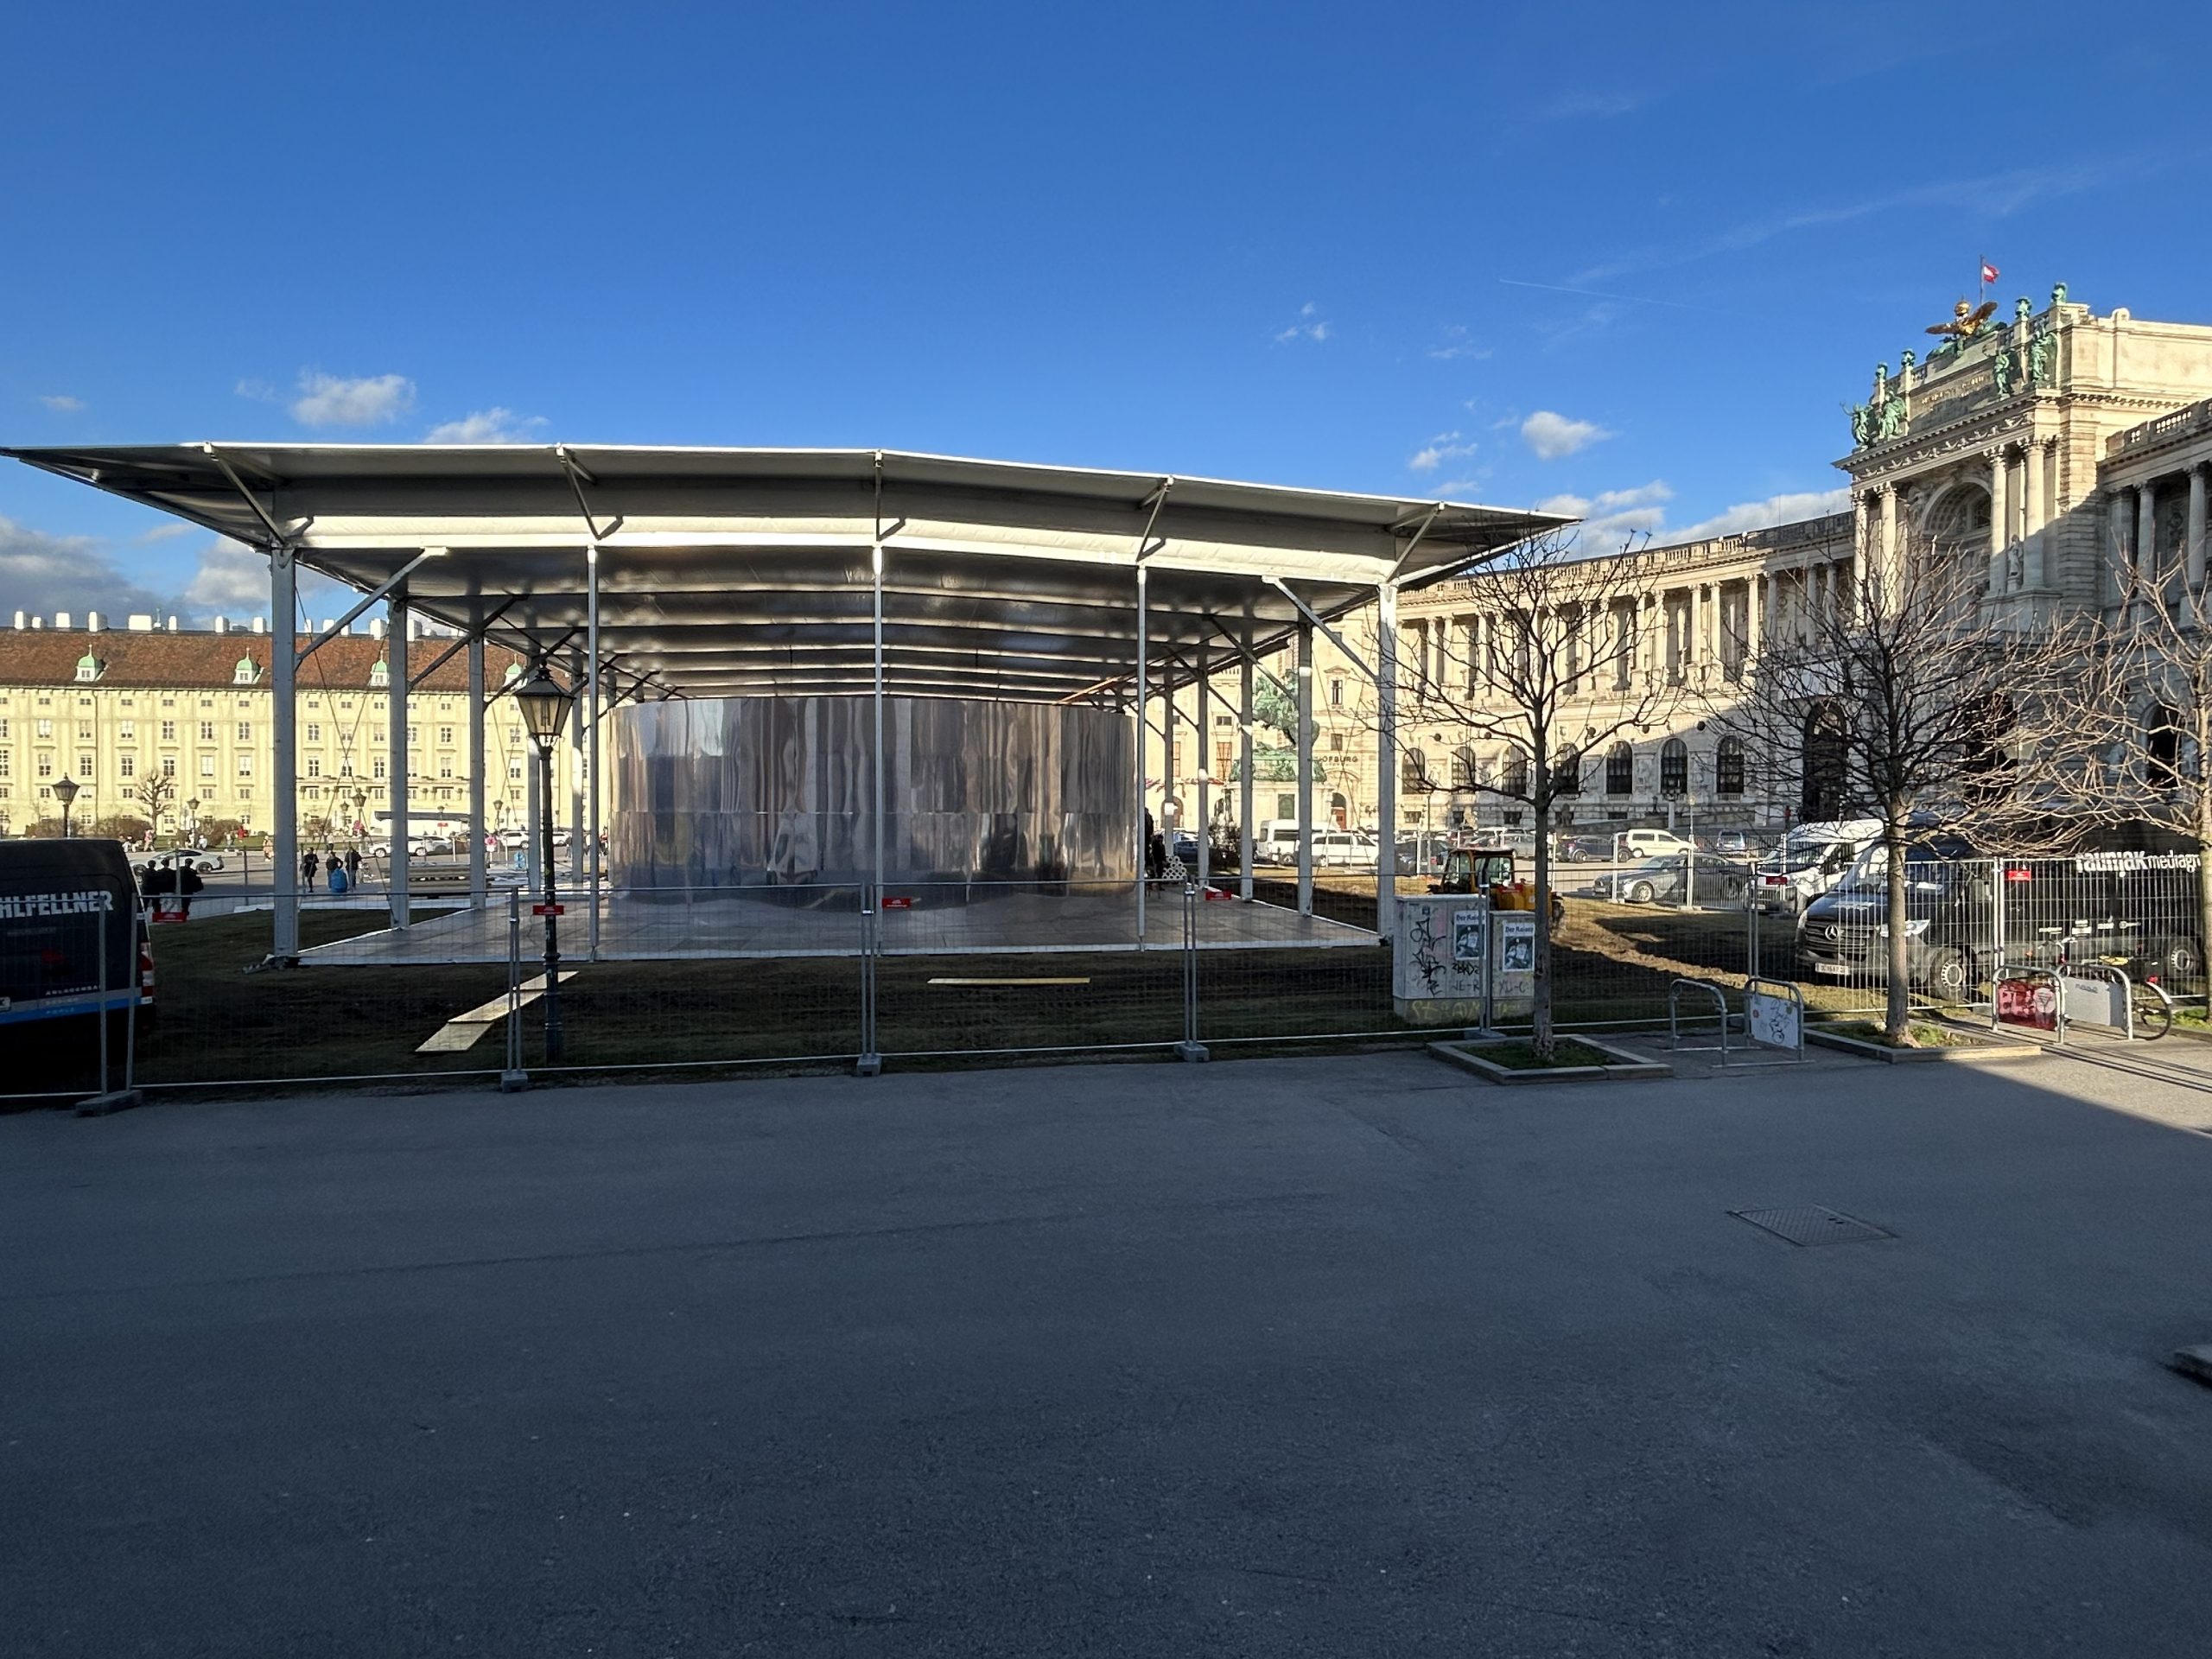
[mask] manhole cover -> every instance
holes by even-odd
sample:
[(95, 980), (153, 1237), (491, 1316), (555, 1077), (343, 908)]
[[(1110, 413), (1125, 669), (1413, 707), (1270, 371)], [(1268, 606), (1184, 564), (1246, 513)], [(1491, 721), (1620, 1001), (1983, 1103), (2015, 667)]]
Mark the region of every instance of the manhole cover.
[(1896, 1235), (1863, 1221), (1816, 1205), (1732, 1211), (1732, 1215), (1797, 1245), (1814, 1245), (1892, 1238)]

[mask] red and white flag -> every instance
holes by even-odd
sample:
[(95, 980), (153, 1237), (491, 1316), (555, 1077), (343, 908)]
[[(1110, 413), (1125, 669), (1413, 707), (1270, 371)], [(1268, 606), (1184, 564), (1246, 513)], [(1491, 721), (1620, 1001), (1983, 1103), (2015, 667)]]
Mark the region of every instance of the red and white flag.
[(1998, 268), (1985, 260), (1980, 264), (1980, 283), (1985, 285), (1993, 284), (1999, 281), (2000, 273)]

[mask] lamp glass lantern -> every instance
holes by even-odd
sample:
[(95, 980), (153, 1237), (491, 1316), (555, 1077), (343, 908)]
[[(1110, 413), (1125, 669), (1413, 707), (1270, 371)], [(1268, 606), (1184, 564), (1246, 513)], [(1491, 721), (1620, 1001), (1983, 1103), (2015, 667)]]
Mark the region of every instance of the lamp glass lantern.
[(574, 698), (572, 693), (555, 681), (541, 665), (512, 694), (521, 710), (526, 729), (543, 753), (550, 753), (564, 727)]
[(71, 809), (79, 792), (80, 785), (72, 778), (65, 774), (52, 785), (52, 792), (61, 810), (63, 833), (65, 838), (71, 834)]

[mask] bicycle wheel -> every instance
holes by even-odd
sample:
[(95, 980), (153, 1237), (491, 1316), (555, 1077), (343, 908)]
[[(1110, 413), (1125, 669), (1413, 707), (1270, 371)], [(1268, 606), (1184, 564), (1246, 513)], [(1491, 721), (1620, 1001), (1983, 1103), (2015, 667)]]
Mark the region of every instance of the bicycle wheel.
[(2143, 1040), (2155, 1040), (2170, 1033), (2173, 1021), (2173, 1004), (2162, 988), (2154, 983), (2143, 983), (2134, 987), (2133, 1020), (2134, 1035)]

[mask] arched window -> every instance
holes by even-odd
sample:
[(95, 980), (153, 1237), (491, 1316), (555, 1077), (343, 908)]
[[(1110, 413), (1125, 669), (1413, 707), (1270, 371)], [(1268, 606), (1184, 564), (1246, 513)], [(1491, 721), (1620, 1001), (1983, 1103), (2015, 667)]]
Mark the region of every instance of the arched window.
[(1715, 775), (1716, 794), (1725, 797), (1739, 797), (1745, 792), (1745, 757), (1744, 746), (1738, 739), (1731, 736), (1721, 739), (1716, 752)]
[(1551, 792), (1555, 796), (1572, 797), (1580, 795), (1581, 763), (1580, 751), (1571, 746), (1561, 752), (1554, 768)]
[(1408, 747), (1403, 752), (1402, 758), (1402, 789), (1408, 794), (1427, 792), (1433, 786), (1428, 775), (1425, 752), (1418, 747)]
[(2145, 735), (2145, 779), (2150, 787), (2162, 791), (2174, 789), (2178, 779), (2183, 732), (2174, 710), (2160, 703), (2153, 705), (2149, 714)]
[(1679, 737), (1670, 737), (1662, 744), (1660, 757), (1660, 785), (1662, 795), (1679, 798), (1688, 792), (1688, 753), (1686, 743)]
[(1831, 701), (1816, 703), (1808, 715), (1803, 730), (1802, 758), (1801, 813), (1805, 821), (1834, 821), (1847, 817), (1847, 727), (1843, 711)]
[(1527, 756), (1517, 749), (1509, 751), (1503, 759), (1500, 785), (1501, 792), (1510, 797), (1524, 798), (1529, 792), (1529, 766)]
[(1341, 791), (1332, 793), (1330, 798), (1330, 814), (1334, 825), (1340, 830), (1346, 827), (1348, 810), (1347, 798)]
[(1473, 790), (1476, 785), (1476, 773), (1474, 753), (1471, 746), (1462, 745), (1454, 750), (1451, 761), (1451, 779), (1453, 791), (1466, 791)]
[(1605, 757), (1605, 794), (1610, 797), (1626, 797), (1634, 791), (1634, 759), (1632, 747), (1625, 741), (1618, 741), (1610, 747)]

